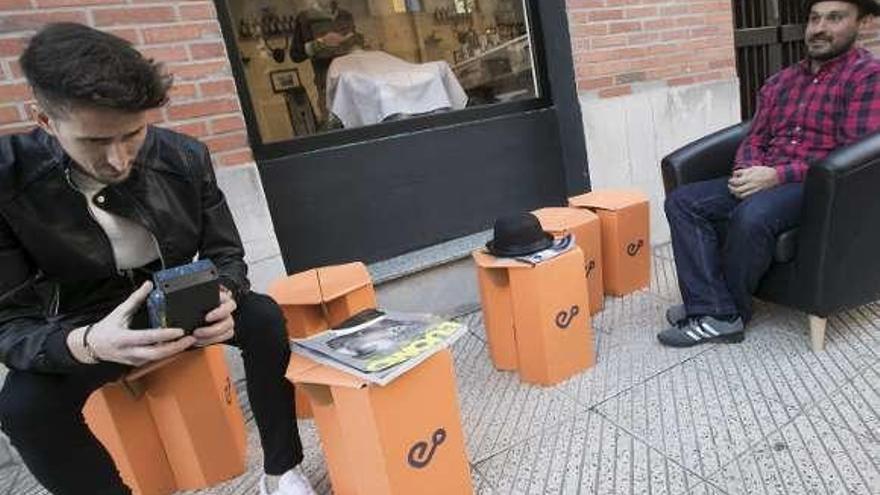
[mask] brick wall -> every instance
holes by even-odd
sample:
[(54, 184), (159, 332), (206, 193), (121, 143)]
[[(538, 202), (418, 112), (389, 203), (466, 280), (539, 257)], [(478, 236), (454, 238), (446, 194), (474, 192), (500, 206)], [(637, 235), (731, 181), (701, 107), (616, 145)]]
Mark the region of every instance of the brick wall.
[(131, 41), (147, 56), (163, 62), (176, 79), (170, 103), (150, 116), (153, 122), (200, 138), (210, 147), (216, 166), (241, 165), (253, 161), (229, 63), (212, 0), (0, 0), (0, 134), (16, 132), (30, 127), (25, 105), (31, 96), (16, 60), (28, 38), (39, 26), (51, 21), (72, 21), (87, 24), (118, 35)]
[[(636, 85), (650, 83), (674, 86), (735, 77), (736, 73), (731, 0), (567, 0), (578, 90), (582, 92), (595, 93), (604, 98), (630, 94)], [(860, 40), (862, 45), (880, 56), (880, 23), (875, 19), (875, 27), (864, 33)]]
[(657, 83), (674, 86), (735, 77), (735, 64), (733, 40), (733, 22), (730, 0), (567, 0), (578, 90), (582, 92), (596, 92), (601, 98), (630, 94), (636, 84)]

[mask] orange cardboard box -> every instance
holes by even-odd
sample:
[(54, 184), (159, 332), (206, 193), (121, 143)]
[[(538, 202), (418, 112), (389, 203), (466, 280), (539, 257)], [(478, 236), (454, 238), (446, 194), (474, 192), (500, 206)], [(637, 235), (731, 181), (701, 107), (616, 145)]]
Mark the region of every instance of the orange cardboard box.
[[(288, 335), (292, 338), (303, 338), (321, 332), (339, 324), (363, 310), (377, 307), (377, 302), (371, 279), (365, 265), (359, 262), (316, 268), (288, 276), (275, 281), (267, 292), (279, 304), (286, 318)], [(313, 417), (307, 396), (296, 387), (295, 394), (297, 417), (302, 419)]]
[(289, 335), (293, 338), (300, 338), (315, 334), (337, 325), (363, 310), (377, 307), (376, 298), (370, 277), (365, 265), (361, 261), (347, 264), (322, 267), (301, 272), (275, 281), (269, 289), (269, 294), (281, 306), (287, 320)]
[(607, 294), (622, 296), (648, 286), (650, 282), (650, 239), (649, 206), (647, 195), (637, 190), (601, 190), (570, 198), (569, 206), (593, 210), (599, 216), (602, 230), (602, 247), (604, 287)]
[(538, 209), (532, 213), (539, 219), (543, 229), (557, 237), (573, 233), (576, 243), (584, 255), (586, 275), (588, 282), (588, 290), (590, 314), (594, 315), (602, 310), (604, 302), (604, 294), (601, 245), (601, 231), (599, 217), (588, 210), (582, 209), (558, 207)]
[(85, 420), (94, 434), (110, 453), (123, 480), (137, 495), (170, 495), (177, 490), (173, 473), (164, 454), (163, 447), (153, 418), (146, 401), (135, 398), (121, 383), (116, 382), (105, 385), (90, 396), (83, 409)]
[(246, 433), (244, 420), (221, 346), (210, 346), (206, 348), (188, 351), (187, 356), (176, 360), (143, 377), (145, 395), (179, 490), (190, 490), (208, 487), (242, 474), (245, 470), (246, 452)]
[(292, 357), (287, 373), (288, 379), (307, 391), (310, 397), (334, 493), (338, 495), (467, 495), (473, 492), (462, 429), (451, 352), (445, 348), (385, 386), (375, 386), (356, 377), (320, 364), (296, 354)]
[(214, 346), (187, 352), (143, 369), (137, 370), (120, 382), (108, 384), (91, 395), (83, 410), (88, 425), (110, 453), (124, 481), (139, 495), (167, 495), (179, 490), (204, 488), (244, 473), (246, 449), (244, 422), (221, 347)]
[(537, 265), (532, 265), (509, 258), (497, 258), (481, 251), (474, 251), (473, 256), (478, 268), (478, 277), (485, 324), (492, 360), (498, 370), (518, 370), (521, 381), (542, 385), (556, 384), (595, 364), (595, 343), (587, 306), (588, 299), (586, 274), (581, 249), (575, 246), (569, 251)]

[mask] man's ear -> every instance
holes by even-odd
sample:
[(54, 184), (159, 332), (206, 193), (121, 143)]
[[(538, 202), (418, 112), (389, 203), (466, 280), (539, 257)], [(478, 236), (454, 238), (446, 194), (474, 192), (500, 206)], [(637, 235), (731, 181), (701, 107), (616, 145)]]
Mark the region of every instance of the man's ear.
[(30, 103), (28, 106), (29, 113), (36, 124), (38, 126), (50, 135), (55, 136), (54, 128), (51, 117), (42, 109), (38, 103)]
[(864, 33), (866, 30), (870, 29), (875, 26), (875, 21), (876, 17), (871, 14), (866, 14), (859, 20), (859, 24), (858, 28), (860, 33)]

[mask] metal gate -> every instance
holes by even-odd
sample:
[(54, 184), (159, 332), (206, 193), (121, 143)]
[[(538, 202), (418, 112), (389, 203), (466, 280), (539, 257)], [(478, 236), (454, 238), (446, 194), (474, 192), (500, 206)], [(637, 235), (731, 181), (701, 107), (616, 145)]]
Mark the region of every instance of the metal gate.
[(787, 66), (799, 61), (805, 56), (804, 31), (807, 13), (801, 0), (733, 0), (735, 31), (736, 63), (739, 80), (743, 120), (750, 118), (755, 114), (756, 100), (760, 87), (767, 78)]

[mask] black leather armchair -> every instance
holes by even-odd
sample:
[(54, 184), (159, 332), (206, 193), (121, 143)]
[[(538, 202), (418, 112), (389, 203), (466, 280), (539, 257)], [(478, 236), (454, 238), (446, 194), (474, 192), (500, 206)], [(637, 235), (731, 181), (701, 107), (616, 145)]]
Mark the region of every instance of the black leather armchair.
[[(778, 237), (773, 264), (762, 280), (756, 296), (761, 299), (802, 310), (809, 315), (812, 349), (818, 351), (824, 348), (826, 320), (830, 314), (880, 299), (880, 132), (839, 149), (811, 165), (805, 181), (805, 193), (800, 227), (784, 233)], [(702, 138), (666, 156), (661, 163), (664, 185), (667, 193), (684, 184), (729, 175), (738, 145), (746, 136), (750, 122), (744, 122)]]

